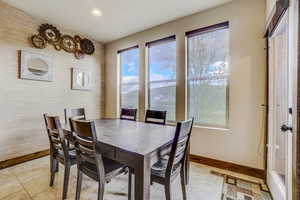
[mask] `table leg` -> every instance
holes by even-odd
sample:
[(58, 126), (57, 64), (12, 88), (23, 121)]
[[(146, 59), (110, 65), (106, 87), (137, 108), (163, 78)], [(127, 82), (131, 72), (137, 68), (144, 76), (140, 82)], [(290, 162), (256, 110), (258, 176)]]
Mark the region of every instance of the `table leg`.
[(150, 156), (144, 156), (146, 157), (142, 157), (138, 160), (137, 165), (134, 170), (135, 178), (134, 184), (135, 186), (134, 192), (135, 196), (135, 200), (150, 200), (150, 187), (151, 171)]

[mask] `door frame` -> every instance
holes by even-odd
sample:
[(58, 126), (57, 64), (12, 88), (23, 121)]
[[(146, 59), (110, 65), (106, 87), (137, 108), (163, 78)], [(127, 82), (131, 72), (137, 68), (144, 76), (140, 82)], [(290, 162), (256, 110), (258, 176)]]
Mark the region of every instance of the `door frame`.
[[(275, 200), (288, 200), (289, 189), (289, 185), (291, 173), (292, 166), (289, 164), (291, 159), (290, 150), (289, 146), (292, 146), (289, 139), (291, 133), (287, 132), (286, 133), (282, 133), (277, 129), (283, 124), (278, 124), (277, 117), (277, 93), (276, 93), (278, 81), (278, 74), (281, 73), (277, 67), (276, 63), (278, 58), (276, 58), (276, 51), (274, 51), (274, 47), (276, 40), (272, 38), (283, 27), (281, 26), (286, 26), (287, 30), (286, 37), (286, 43), (288, 50), (286, 59), (288, 70), (283, 74), (290, 76), (289, 70), (290, 68), (290, 56), (289, 58), (290, 50), (289, 40), (290, 36), (290, 30), (289, 23), (290, 25), (289, 14), (289, 10), (283, 14), (278, 23), (277, 27), (273, 31), (274, 34), (268, 38), (270, 46), (269, 62), (270, 66), (269, 71), (269, 116), (268, 114), (269, 119), (268, 150), (268, 156), (267, 163), (268, 161), (267, 174), (267, 182), (269, 185), (270, 190)], [(284, 152), (285, 160), (284, 175), (286, 175), (285, 180), (286, 184), (283, 184), (281, 179), (274, 169), (274, 164), (276, 147), (275, 146), (277, 134), (285, 134), (284, 136), (285, 148)], [(288, 99), (292, 98), (289, 95), (287, 98)], [(286, 111), (289, 109), (285, 107)], [(284, 90), (287, 88), (281, 88)], [(286, 103), (290, 102), (288, 100)], [(288, 85), (285, 86), (288, 88)]]
[(294, 92), (295, 94), (295, 102), (296, 102), (294, 106), (295, 114), (294, 113), (296, 119), (294, 123), (295, 134), (293, 139), (294, 143), (293, 158), (294, 167), (293, 168), (293, 175), (294, 173), (293, 180), (293, 187), (295, 191), (294, 192), (293, 199), (298, 200), (300, 200), (300, 127), (300, 114), (300, 30), (299, 32), (300, 24), (300, 5), (299, 0), (297, 0), (295, 4), (297, 4), (295, 9), (297, 16), (295, 16), (295, 30), (294, 34), (296, 38), (296, 41), (294, 41), (295, 45), (295, 52), (297, 59), (295, 62), (295, 68), (294, 72), (295, 80), (296, 87)]
[[(292, 126), (293, 128), (293, 132), (289, 138), (289, 143), (293, 144), (293, 146), (288, 152), (290, 158), (291, 156), (292, 169), (290, 173), (292, 174), (290, 180), (288, 180), (287, 191), (288, 189), (286, 196), (288, 200), (294, 199), (300, 200), (300, 137), (296, 137), (300, 134), (300, 129), (297, 129), (297, 126), (300, 126), (300, 52), (298, 51), (300, 48), (300, 37), (298, 29), (300, 20), (300, 5), (299, 0), (278, 0), (276, 4), (276, 8), (273, 15), (270, 19), (267, 27), (267, 31), (265, 36), (267, 37), (267, 46), (268, 44), (268, 38), (272, 35), (273, 31), (278, 24), (279, 19), (282, 17), (282, 14), (289, 10), (289, 70), (290, 69), (289, 73), (291, 74), (293, 87), (291, 87), (292, 101), (292, 115), (291, 117), (293, 122)], [(267, 71), (267, 86), (268, 92), (270, 91), (269, 78), (270, 80), (269, 73), (270, 68), (268, 47), (267, 50), (267, 62), (268, 66)], [(266, 150), (266, 162), (265, 169), (269, 168), (268, 167), (267, 163), (269, 159), (268, 154), (269, 150), (267, 146)], [(269, 123), (267, 123), (266, 137), (268, 140), (270, 130)], [(269, 108), (268, 104), (268, 115), (270, 115)], [(266, 146), (267, 145), (268, 141), (266, 139)], [(269, 99), (269, 94), (266, 98)]]

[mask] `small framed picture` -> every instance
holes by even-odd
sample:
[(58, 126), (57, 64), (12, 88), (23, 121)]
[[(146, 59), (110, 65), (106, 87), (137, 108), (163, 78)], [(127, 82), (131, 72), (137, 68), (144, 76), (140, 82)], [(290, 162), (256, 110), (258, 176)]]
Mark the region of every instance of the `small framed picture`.
[(91, 90), (92, 86), (92, 82), (91, 71), (87, 70), (85, 70), (78, 68), (72, 68), (72, 89), (75, 90)]
[(22, 50), (23, 51), (20, 51), (21, 56), (19, 57), (21, 58), (20, 63), (20, 77), (21, 79), (25, 79), (43, 81), (53, 81), (53, 72), (52, 57), (36, 53), (34, 53)]

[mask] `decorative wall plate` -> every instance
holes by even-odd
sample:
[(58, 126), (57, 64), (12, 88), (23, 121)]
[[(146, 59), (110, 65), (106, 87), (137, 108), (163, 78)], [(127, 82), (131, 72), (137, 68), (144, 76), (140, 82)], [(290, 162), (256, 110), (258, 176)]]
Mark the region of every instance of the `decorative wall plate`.
[(86, 39), (82, 39), (80, 43), (81, 50), (86, 54), (90, 55), (94, 53), (95, 49), (94, 44), (89, 40), (85, 38)]
[(55, 50), (60, 51), (62, 48), (60, 43), (55, 43), (54, 46)]
[(77, 49), (77, 45), (74, 39), (69, 35), (63, 35), (61, 38), (61, 45), (62, 49), (63, 49), (67, 52), (71, 53), (75, 53), (76, 49)]
[(78, 49), (79, 50), (76, 50), (75, 54), (75, 58), (78, 59), (83, 59), (84, 57), (84, 52)]
[(54, 44), (52, 43), (56, 43), (59, 42), (61, 35), (58, 29), (55, 27), (51, 25), (47, 24), (42, 24), (39, 28), (39, 34), (48, 42)]
[(81, 39), (81, 37), (77, 35), (75, 35), (74, 38), (75, 42), (80, 43)]
[(46, 40), (45, 42), (44, 38), (39, 35), (33, 35), (31, 38), (31, 42), (34, 47), (37, 48), (42, 49), (46, 47), (47, 45)]
[(67, 35), (62, 35), (58, 29), (52, 25), (48, 24), (43, 24), (39, 26), (39, 34), (31, 36), (31, 41), (32, 45), (36, 48), (42, 49), (46, 47), (48, 43), (49, 44), (52, 44), (55, 49), (55, 50), (59, 51), (62, 49), (67, 52), (69, 53), (73, 53), (75, 56), (75, 58), (80, 59), (84, 58), (85, 54), (90, 55), (92, 55), (95, 51), (95, 47), (92, 41), (86, 38), (82, 39), (79, 35), (72, 36), (65, 34)]

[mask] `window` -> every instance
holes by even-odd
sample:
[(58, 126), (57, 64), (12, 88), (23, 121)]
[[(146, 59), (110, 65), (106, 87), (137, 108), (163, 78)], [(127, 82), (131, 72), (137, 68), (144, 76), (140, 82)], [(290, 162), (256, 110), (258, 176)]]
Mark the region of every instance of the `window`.
[(118, 51), (119, 57), (120, 55), (121, 78), (121, 108), (138, 108), (139, 85), (139, 50), (137, 46), (123, 50)]
[(146, 44), (149, 49), (149, 109), (158, 110), (167, 110), (167, 121), (176, 121), (176, 58), (176, 46), (175, 35), (170, 37), (151, 42)]
[(195, 122), (202, 125), (221, 127), (227, 127), (228, 120), (229, 72), (228, 68), (229, 46), (229, 23), (225, 22), (217, 25), (215, 25), (186, 33), (187, 39), (188, 78), (188, 117), (195, 117)]

